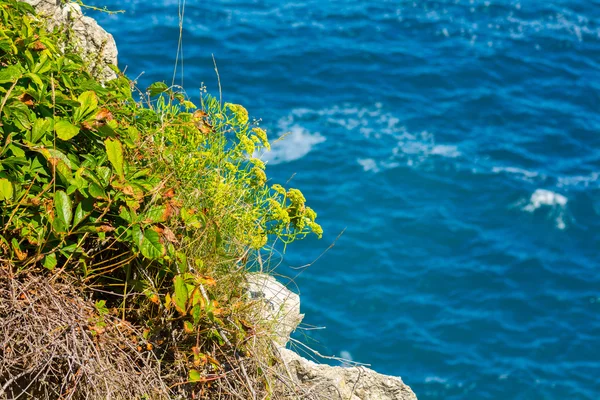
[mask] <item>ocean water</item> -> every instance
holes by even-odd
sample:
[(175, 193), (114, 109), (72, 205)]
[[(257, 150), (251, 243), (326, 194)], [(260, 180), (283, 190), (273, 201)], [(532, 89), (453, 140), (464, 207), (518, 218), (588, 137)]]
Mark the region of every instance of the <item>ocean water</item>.
[[(278, 272), (291, 277), (301, 294), (306, 327), (295, 335), (322, 353), (368, 363), (379, 372), (401, 376), (421, 399), (600, 399), (600, 2), (596, 0), (443, 0), (435, 1), (335, 0), (331, 1), (219, 0), (186, 2), (183, 29), (184, 85), (193, 98), (203, 84), (211, 93), (219, 93), (211, 55), (216, 58), (225, 100), (244, 104), (274, 138), (291, 131), (266, 157), (272, 180), (300, 187), (318, 213), (326, 233), (321, 241), (311, 239), (291, 246)], [(91, 14), (115, 36), (120, 52), (120, 66), (143, 87), (156, 80), (171, 82), (179, 34), (178, 7), (183, 0), (131, 1), (97, 0), (88, 3), (127, 11), (116, 15)], [(302, 267), (318, 258), (335, 241), (335, 245), (308, 268)]]

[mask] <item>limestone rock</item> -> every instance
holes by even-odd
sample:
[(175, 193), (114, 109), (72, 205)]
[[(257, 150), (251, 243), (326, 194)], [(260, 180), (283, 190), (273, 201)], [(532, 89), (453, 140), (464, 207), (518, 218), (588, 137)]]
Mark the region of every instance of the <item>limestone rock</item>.
[(275, 335), (272, 339), (281, 359), (283, 366), (283, 372), (297, 387), (299, 398), (318, 400), (417, 400), (416, 396), (410, 388), (398, 377), (386, 376), (364, 367), (334, 367), (323, 364), (318, 364), (304, 358), (292, 351), (285, 348), (290, 335), (301, 321), (304, 315), (300, 313), (300, 299), (298, 295), (290, 291), (273, 277), (266, 274), (250, 274), (248, 278), (248, 290), (251, 298), (256, 300), (264, 299), (264, 307), (259, 309), (264, 319), (272, 321)]
[(293, 380), (299, 384), (303, 391), (302, 395), (312, 399), (343, 400), (417, 400), (416, 396), (410, 388), (398, 377), (386, 376), (364, 367), (337, 367), (321, 364), (317, 364), (300, 356), (289, 349), (280, 348), (279, 352), (288, 372)]
[(304, 315), (300, 313), (300, 300), (298, 295), (290, 291), (273, 277), (267, 274), (250, 274), (248, 277), (248, 291), (251, 299), (255, 300), (264, 299), (264, 307), (260, 310), (263, 318), (273, 323), (273, 331), (275, 335), (272, 339), (275, 343), (281, 346), (285, 346), (289, 339), (290, 335), (302, 321)]
[(109, 80), (117, 76), (107, 65), (117, 65), (117, 58), (118, 52), (113, 36), (105, 31), (93, 18), (84, 16), (79, 5), (75, 3), (71, 3), (61, 4), (62, 0), (24, 0), (33, 6), (39, 14), (48, 17), (48, 28), (52, 29), (57, 26), (65, 28), (65, 33), (72, 36), (70, 39), (74, 45), (80, 49), (84, 59), (90, 63), (90, 72), (102, 81)]

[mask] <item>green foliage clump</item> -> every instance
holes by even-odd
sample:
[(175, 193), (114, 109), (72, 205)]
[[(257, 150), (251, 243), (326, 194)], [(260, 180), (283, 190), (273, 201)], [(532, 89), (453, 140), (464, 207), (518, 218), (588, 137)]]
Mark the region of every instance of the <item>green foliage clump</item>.
[[(221, 102), (204, 93), (197, 108), (179, 89), (157, 82), (141, 94), (142, 102), (133, 100), (134, 85), (114, 66), (118, 78), (102, 83), (91, 75), (84, 59), (63, 45), (60, 30), (48, 33), (29, 5), (12, 0), (0, 0), (0, 262), (16, 272), (45, 273), (53, 280), (65, 276), (75, 277), (86, 288), (101, 289), (90, 294), (101, 307), (100, 317), (111, 310), (148, 329), (143, 339), (159, 348), (172, 328), (185, 332), (177, 344), (175, 363), (189, 372), (184, 380), (201, 382), (206, 372), (220, 369), (218, 359), (207, 355), (216, 344), (224, 355), (228, 346), (238, 351), (248, 333), (240, 302), (244, 295), (235, 272), (261, 258), (261, 250), (281, 241), (286, 244), (312, 233), (320, 237), (322, 230), (300, 191), (269, 184), (264, 163), (253, 155), (269, 147), (266, 131), (250, 121), (247, 110), (240, 105)], [(198, 334), (206, 338), (199, 345)]]

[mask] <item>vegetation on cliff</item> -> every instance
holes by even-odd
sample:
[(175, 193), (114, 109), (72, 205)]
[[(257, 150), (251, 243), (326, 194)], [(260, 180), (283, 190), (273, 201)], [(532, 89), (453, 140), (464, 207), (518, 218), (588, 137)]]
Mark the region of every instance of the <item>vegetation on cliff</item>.
[(266, 133), (241, 105), (226, 103), (204, 93), (195, 105), (180, 88), (157, 82), (142, 92), (114, 66), (117, 78), (104, 83), (95, 78), (60, 26), (49, 33), (30, 5), (12, 0), (0, 0), (0, 397), (45, 398), (253, 398), (267, 398), (274, 390), (269, 368), (273, 363), (268, 341), (260, 333), (265, 329), (246, 296), (244, 274), (250, 269), (268, 264), (270, 252), (278, 242), (286, 245), (309, 234), (321, 235), (322, 231), (301, 192), (268, 182), (264, 163), (253, 155), (269, 147)]

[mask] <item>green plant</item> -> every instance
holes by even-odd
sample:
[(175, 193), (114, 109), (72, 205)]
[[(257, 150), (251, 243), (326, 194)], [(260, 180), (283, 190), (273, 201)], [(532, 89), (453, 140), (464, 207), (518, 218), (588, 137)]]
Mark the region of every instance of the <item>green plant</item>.
[(241, 105), (220, 102), (204, 93), (197, 108), (179, 88), (155, 82), (142, 95), (143, 102), (133, 100), (131, 82), (114, 66), (118, 78), (101, 84), (89, 72), (86, 63), (72, 48), (61, 46), (61, 31), (47, 32), (30, 5), (12, 0), (0, 0), (0, 262), (16, 273), (47, 273), (52, 281), (67, 276), (76, 278), (89, 292), (95, 300), (100, 322), (110, 309), (146, 329), (144, 340), (159, 347), (167, 340), (169, 330), (180, 329), (183, 335), (165, 351), (180, 354), (178, 363), (188, 370), (187, 382), (204, 382), (207, 372), (220, 369), (217, 357), (208, 356), (217, 345), (223, 355), (243, 349), (248, 330), (244, 319), (243, 286), (239, 272), (260, 258), (260, 250), (280, 240), (286, 245), (311, 233), (321, 236), (322, 230), (300, 191), (268, 183), (264, 163), (253, 154), (269, 146), (265, 130), (249, 120), (247, 111)]

